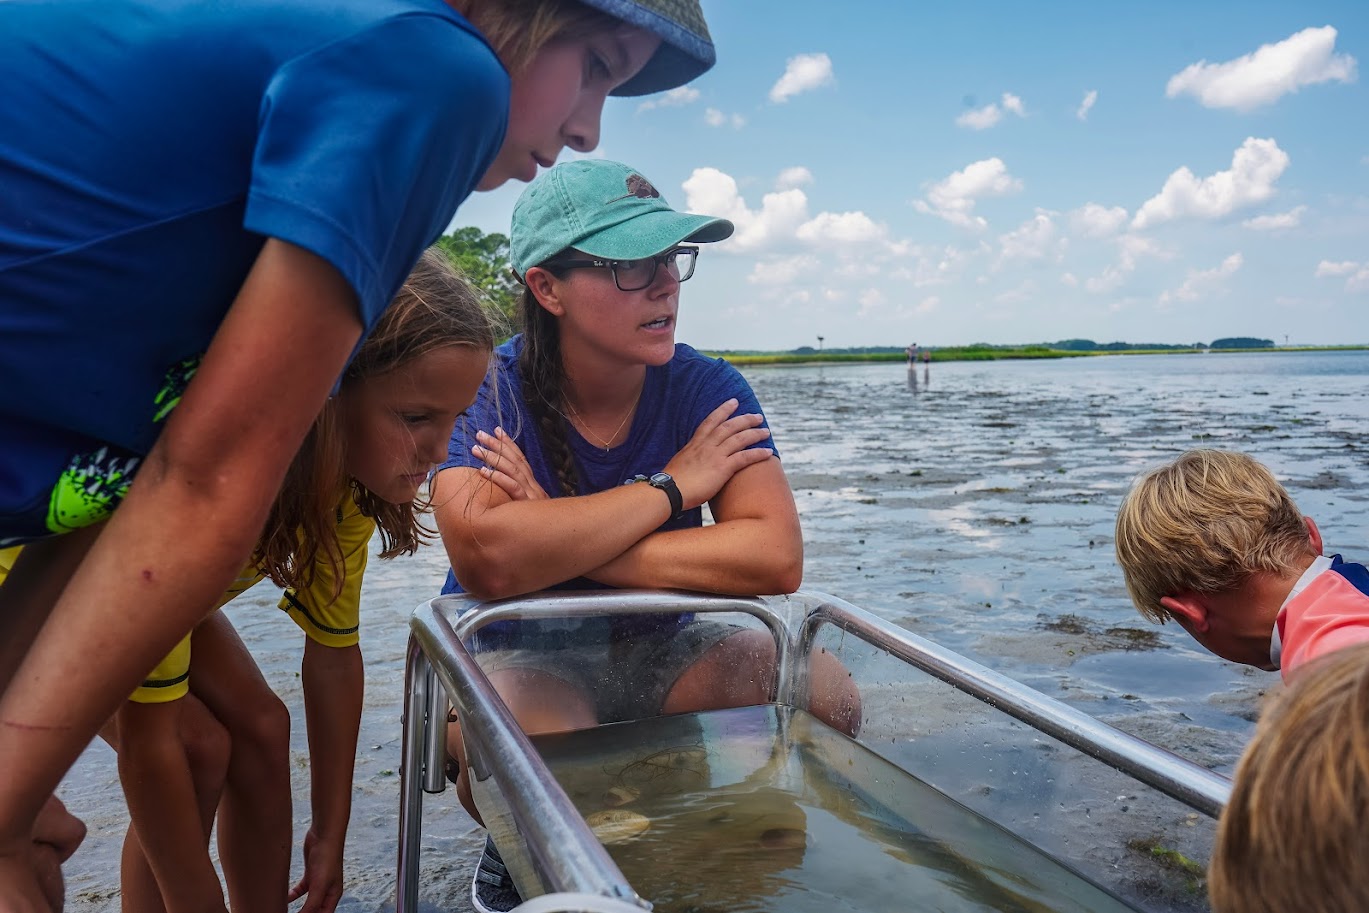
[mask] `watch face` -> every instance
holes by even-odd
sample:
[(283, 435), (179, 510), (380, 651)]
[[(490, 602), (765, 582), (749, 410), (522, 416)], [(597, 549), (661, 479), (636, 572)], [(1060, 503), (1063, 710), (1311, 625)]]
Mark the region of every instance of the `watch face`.
[(668, 474), (663, 472), (654, 473), (650, 478), (650, 482), (657, 485), (669, 483), (673, 481), (672, 477)]

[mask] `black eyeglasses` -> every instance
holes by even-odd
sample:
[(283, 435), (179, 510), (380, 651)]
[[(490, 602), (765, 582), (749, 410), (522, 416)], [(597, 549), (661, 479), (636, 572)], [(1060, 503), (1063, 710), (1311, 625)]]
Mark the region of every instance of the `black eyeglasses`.
[(685, 282), (693, 275), (699, 251), (698, 246), (680, 245), (649, 258), (629, 260), (581, 259), (559, 259), (546, 263), (545, 267), (553, 270), (563, 268), (606, 268), (612, 271), (617, 288), (623, 291), (634, 291), (646, 288), (655, 281), (658, 266), (665, 265), (670, 274), (679, 282)]

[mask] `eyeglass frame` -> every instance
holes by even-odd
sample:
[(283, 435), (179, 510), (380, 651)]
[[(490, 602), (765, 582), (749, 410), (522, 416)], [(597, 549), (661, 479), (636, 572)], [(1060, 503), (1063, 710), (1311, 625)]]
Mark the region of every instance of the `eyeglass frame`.
[[(571, 258), (561, 259), (553, 258), (540, 266), (549, 270), (580, 268), (606, 268), (610, 270), (617, 288), (624, 292), (638, 291), (648, 288), (654, 283), (660, 266), (671, 256), (686, 252), (691, 254), (689, 271), (683, 275), (675, 277), (678, 282), (683, 283), (693, 276), (697, 265), (700, 246), (680, 244), (647, 258), (636, 258), (632, 260), (615, 260), (599, 258)], [(643, 285), (632, 288), (623, 288), (616, 268), (625, 263), (634, 263), (640, 260), (649, 260), (653, 265), (651, 275)]]

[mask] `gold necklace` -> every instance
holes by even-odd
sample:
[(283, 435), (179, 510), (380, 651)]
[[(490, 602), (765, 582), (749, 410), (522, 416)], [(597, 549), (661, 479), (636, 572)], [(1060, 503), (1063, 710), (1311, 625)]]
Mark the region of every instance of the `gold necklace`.
[[(607, 440), (601, 437), (589, 427), (587, 423), (569, 400), (564, 400), (572, 415), (578, 422), (581, 429), (598, 440), (606, 453), (610, 452), (614, 440), (622, 430), (628, 419), (633, 415), (643, 390), (639, 388), (637, 395), (615, 430)], [(562, 413), (563, 417), (570, 418)]]

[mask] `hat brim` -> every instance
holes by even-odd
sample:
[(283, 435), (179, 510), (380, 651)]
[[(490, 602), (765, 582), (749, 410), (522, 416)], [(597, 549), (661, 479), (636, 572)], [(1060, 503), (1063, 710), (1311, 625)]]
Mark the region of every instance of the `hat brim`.
[[(641, 96), (669, 90), (686, 84), (712, 67), (716, 61), (716, 50), (701, 20), (693, 28), (661, 11), (651, 9), (634, 0), (580, 0), (587, 5), (662, 38), (661, 45), (640, 72), (610, 93), (615, 96)], [(694, 28), (701, 28), (705, 34), (699, 34)]]
[(643, 259), (660, 253), (682, 242), (710, 243), (723, 240), (731, 236), (734, 230), (734, 224), (726, 219), (676, 212), (671, 209), (644, 213), (581, 239), (574, 244), (574, 248), (592, 256), (616, 260)]

